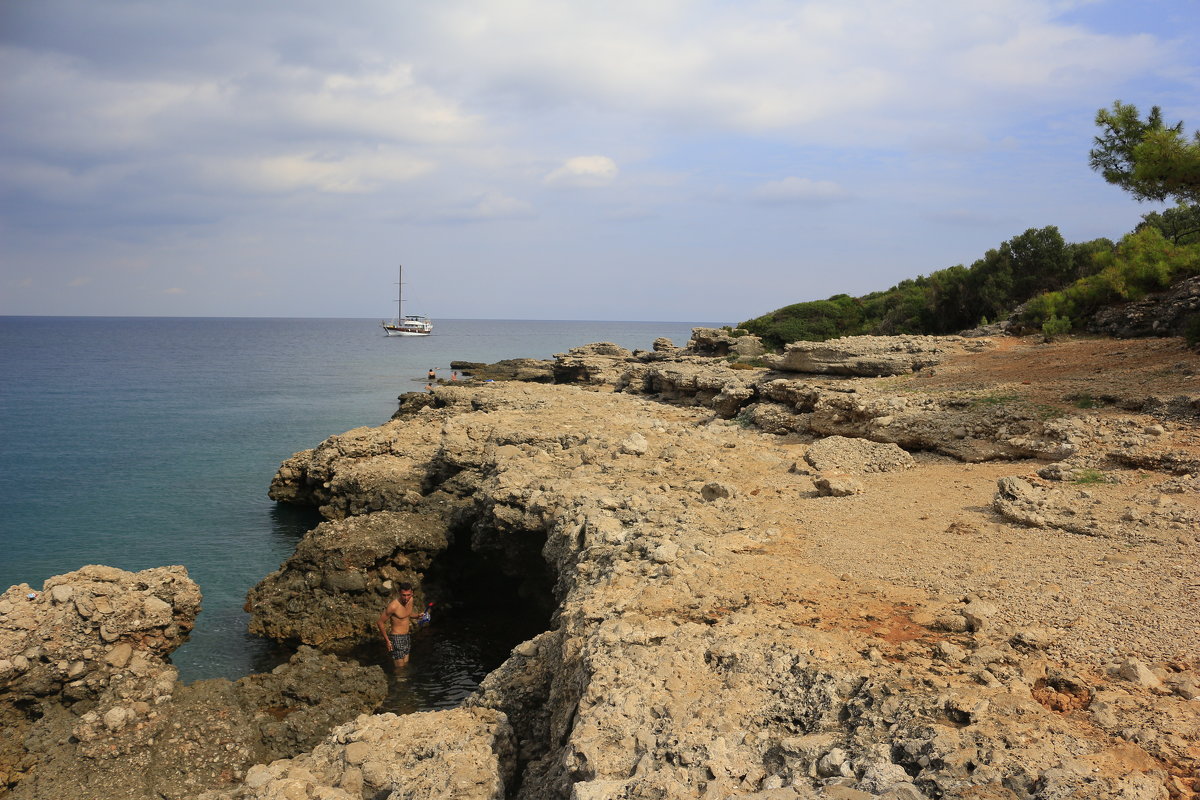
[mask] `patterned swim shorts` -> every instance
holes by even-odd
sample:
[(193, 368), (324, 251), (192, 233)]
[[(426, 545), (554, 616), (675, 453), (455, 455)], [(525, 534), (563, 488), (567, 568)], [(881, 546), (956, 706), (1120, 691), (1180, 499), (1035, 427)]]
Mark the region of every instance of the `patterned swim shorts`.
[(411, 646), (411, 638), (410, 634), (395, 634), (389, 636), (391, 644), (391, 656), (393, 660), (399, 660), (410, 654)]

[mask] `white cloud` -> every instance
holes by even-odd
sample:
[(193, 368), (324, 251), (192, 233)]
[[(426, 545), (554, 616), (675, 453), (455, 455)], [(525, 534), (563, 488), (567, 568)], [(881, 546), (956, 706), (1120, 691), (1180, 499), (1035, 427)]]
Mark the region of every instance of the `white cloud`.
[(480, 219), (505, 219), (526, 218), (533, 215), (531, 206), (525, 202), (498, 192), (485, 192), (472, 204), (467, 208), (463, 218)]
[(766, 204), (778, 205), (793, 204), (822, 205), (848, 198), (850, 194), (836, 182), (824, 180), (818, 181), (807, 178), (787, 177), (780, 180), (773, 181), (757, 186), (751, 194), (756, 201)]
[(475, 222), (533, 218), (536, 214), (529, 203), (496, 191), (484, 191), (464, 201), (450, 204), (430, 213), (420, 213), (412, 216), (443, 222)]
[(312, 152), (285, 154), (260, 158), (204, 159), (199, 167), (207, 182), (215, 186), (240, 186), (251, 191), (282, 192), (309, 190), (332, 194), (360, 194), (373, 192), (394, 184), (407, 182), (432, 171), (436, 167), (433, 163), (393, 150), (378, 149), (370, 152), (360, 152), (344, 155), (330, 155)]
[(289, 121), (305, 132), (338, 132), (362, 138), (367, 137), (401, 142), (430, 143), (463, 141), (479, 135), (479, 119), (462, 111), (459, 103), (418, 82), (414, 77), (412, 64), (393, 63), (382, 68), (362, 71), (356, 74), (342, 73), (324, 74), (311, 68), (287, 70), (283, 90), (262, 95), (248, 90), (244, 101), (266, 120)]
[[(700, 125), (729, 130), (781, 133), (802, 142), (891, 144), (910, 131), (934, 129), (945, 122), (930, 115), (950, 113), (963, 125), (978, 127), (1017, 106), (1043, 108), (1090, 88), (1107, 97), (1115, 83), (1170, 60), (1170, 48), (1148, 36), (1110, 36), (1056, 21), (1054, 7), (1038, 0), (930, 0), (917, 6), (906, 0), (828, 0), (783, 4), (766, 0), (734, 4), (619, 1), (603, 4), (543, 4), (527, 0), (462, 13), (462, 4), (451, 4), (438, 30), (437, 53), (455, 62), (455, 76), (479, 95), (502, 93), (533, 108), (592, 109), (641, 119), (643, 124)], [(1005, 95), (1007, 107), (995, 107), (996, 94)]]
[(553, 186), (596, 187), (610, 185), (616, 178), (619, 171), (616, 162), (607, 156), (597, 155), (572, 157), (544, 177), (544, 183)]

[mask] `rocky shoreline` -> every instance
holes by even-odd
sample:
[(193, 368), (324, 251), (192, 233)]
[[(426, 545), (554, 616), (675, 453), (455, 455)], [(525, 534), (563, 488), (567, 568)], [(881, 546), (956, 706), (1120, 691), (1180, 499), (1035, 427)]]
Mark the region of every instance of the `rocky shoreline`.
[[(1200, 543), (1200, 360), (1178, 340), (1073, 340), (1051, 344), (1012, 337), (855, 337), (764, 354), (754, 338), (699, 328), (686, 349), (662, 340), (643, 353), (597, 343), (541, 364), (515, 364), (522, 380), (449, 384), (405, 397), (391, 422), (338, 435), (285, 461), (271, 485), (274, 500), (316, 506), (328, 520), (305, 537), (293, 557), (249, 593), (253, 631), (284, 641), (337, 652), (369, 637), (380, 599), (396, 580), (417, 580), (429, 597), (453, 593), (454, 559), (477, 558), (518, 581), (521, 599), (552, 611), (547, 632), (519, 645), (462, 709), (403, 716), (369, 714), (381, 674), (306, 648), (272, 675), (180, 686), (163, 658), (189, 630), (200, 596), (179, 567), (133, 575), (94, 566), (47, 582), (42, 591), (13, 586), (0, 602), (0, 765), (14, 797), (83, 796), (245, 798), (890, 798), (1192, 798), (1200, 795), (1200, 590), (1195, 569)], [(229, 724), (229, 734), (186, 737), (188, 715)], [(127, 788), (102, 790), (105, 765), (142, 775)]]

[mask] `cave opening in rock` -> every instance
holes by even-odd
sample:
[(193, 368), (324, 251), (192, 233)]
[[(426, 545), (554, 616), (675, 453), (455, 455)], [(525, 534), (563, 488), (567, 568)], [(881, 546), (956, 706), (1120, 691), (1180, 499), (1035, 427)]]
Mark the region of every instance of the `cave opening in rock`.
[(450, 546), (437, 556), (424, 577), (417, 597), (432, 604), (433, 623), (413, 634), (410, 664), (396, 672), (389, 663), (389, 695), (380, 712), (408, 713), (457, 707), (477, 688), (481, 680), (507, 658), (514, 646), (546, 630), (555, 605), (552, 592), (553, 579), (541, 554), (545, 537), (526, 533), (506, 535), (478, 526), (450, 530)]

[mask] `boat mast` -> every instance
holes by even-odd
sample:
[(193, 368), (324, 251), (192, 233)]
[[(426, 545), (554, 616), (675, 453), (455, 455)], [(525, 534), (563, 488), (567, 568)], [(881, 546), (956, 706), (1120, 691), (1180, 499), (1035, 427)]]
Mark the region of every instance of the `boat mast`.
[(398, 280), (397, 284), (398, 288), (398, 298), (397, 321), (400, 324), (403, 320), (402, 289), (402, 265), (398, 265)]

